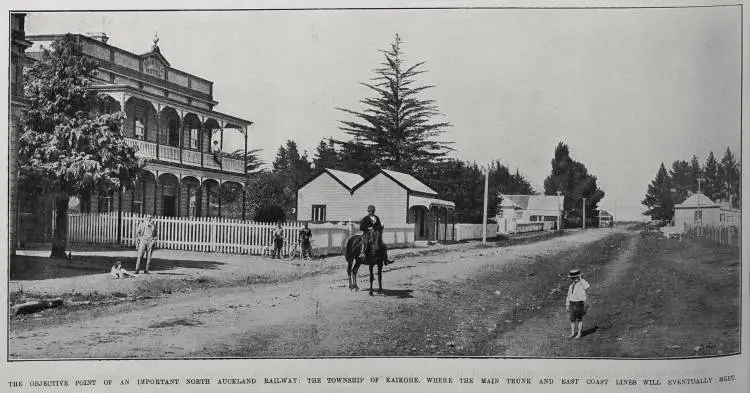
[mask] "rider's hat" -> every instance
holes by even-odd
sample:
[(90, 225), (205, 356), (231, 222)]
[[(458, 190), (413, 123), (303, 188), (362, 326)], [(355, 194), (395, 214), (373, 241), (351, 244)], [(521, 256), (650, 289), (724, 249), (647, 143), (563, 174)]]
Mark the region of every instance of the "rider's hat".
[(568, 274), (568, 277), (572, 278), (576, 278), (581, 276), (581, 271), (578, 269), (572, 269), (574, 270), (570, 270)]
[(374, 205), (369, 205), (367, 208), (367, 210), (368, 212), (373, 211), (375, 211), (376, 210)]

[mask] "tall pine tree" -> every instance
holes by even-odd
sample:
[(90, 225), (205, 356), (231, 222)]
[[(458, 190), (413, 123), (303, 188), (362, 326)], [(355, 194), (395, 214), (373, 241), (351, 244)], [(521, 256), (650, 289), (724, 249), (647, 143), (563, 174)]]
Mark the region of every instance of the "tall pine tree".
[(732, 200), (732, 204), (735, 206), (739, 206), (740, 202), (740, 167), (735, 157), (729, 148), (727, 148), (719, 166), (719, 177), (722, 190), (722, 199), (727, 201)]
[(713, 152), (710, 152), (703, 167), (703, 174), (706, 181), (701, 184), (702, 192), (709, 198), (714, 201), (720, 201), (722, 194), (722, 187), (719, 172), (719, 164), (714, 155)]
[(551, 173), (544, 181), (544, 187), (545, 195), (556, 195), (557, 191), (561, 192), (564, 197), (564, 214), (582, 215), (583, 198), (585, 198), (586, 217), (592, 221), (598, 208), (598, 204), (605, 194), (597, 185), (597, 177), (589, 174), (585, 165), (571, 158), (569, 147), (561, 141), (555, 149), (554, 157), (551, 161), (552, 168)]
[(675, 200), (675, 196), (673, 191), (674, 187), (672, 180), (663, 162), (659, 168), (655, 178), (648, 187), (645, 198), (642, 202), (647, 208), (644, 214), (648, 215), (653, 219), (658, 220), (669, 221), (673, 219)]
[(426, 71), (421, 69), (423, 62), (408, 66), (404, 63), (401, 38), (397, 35), (388, 50), (383, 51), (385, 59), (379, 68), (375, 69), (376, 74), (371, 83), (362, 83), (375, 94), (361, 101), (365, 108), (362, 112), (347, 109), (337, 108), (342, 111), (355, 117), (355, 121), (343, 120), (341, 129), (353, 138), (348, 141), (337, 141), (342, 147), (342, 156), (348, 164), (360, 166), (363, 172), (371, 172), (373, 167), (386, 168), (409, 173), (418, 173), (426, 169), (428, 165), (445, 158), (450, 149), (447, 142), (438, 139), (450, 124), (446, 122), (434, 122), (434, 118), (442, 116), (433, 100), (419, 98), (421, 94), (434, 86), (417, 84), (416, 77)]

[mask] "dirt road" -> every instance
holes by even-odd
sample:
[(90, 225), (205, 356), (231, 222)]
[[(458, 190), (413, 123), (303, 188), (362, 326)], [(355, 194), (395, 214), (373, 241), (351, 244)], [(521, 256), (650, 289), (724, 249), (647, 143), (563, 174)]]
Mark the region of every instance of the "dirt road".
[[(401, 259), (384, 270), (384, 292), (370, 297), (366, 289), (355, 293), (348, 289), (343, 257), (340, 271), (279, 284), (232, 288), (216, 288), (144, 303), (138, 307), (122, 306), (122, 312), (85, 320), (67, 319), (64, 324), (26, 329), (11, 328), (9, 350), (11, 359), (70, 358), (284, 357), (355, 356), (440, 356), (463, 355), (508, 356), (546, 356), (585, 355), (573, 341), (563, 338), (567, 332), (563, 303), (568, 282), (565, 276), (568, 269), (579, 266), (593, 286), (594, 314), (608, 306), (595, 298), (597, 292), (612, 290), (628, 265), (638, 241), (638, 232), (608, 229), (579, 232), (534, 243), (506, 247), (456, 251)], [(365, 289), (369, 284), (367, 271), (362, 269), (359, 276), (359, 287)], [(595, 328), (583, 340), (596, 340)]]
[[(531, 244), (457, 252), (402, 259), (384, 270), (384, 294), (369, 296), (366, 290), (352, 292), (348, 289), (343, 260), (341, 271), (277, 285), (261, 285), (239, 288), (213, 289), (152, 302), (141, 307), (93, 319), (22, 331), (10, 331), (10, 355), (12, 359), (57, 357), (80, 358), (120, 358), (127, 357), (150, 358), (198, 356), (280, 357), (354, 355), (395, 355), (429, 353), (444, 354), (465, 352), (469, 346), (448, 331), (435, 338), (429, 337), (431, 329), (441, 327), (444, 322), (428, 320), (414, 321), (415, 310), (439, 307), (443, 294), (440, 289), (447, 286), (472, 287), (472, 281), (487, 276), (488, 272), (510, 265), (523, 265), (538, 258), (576, 249), (620, 232), (603, 230), (582, 232)], [(436, 318), (461, 323), (459, 310), (444, 308)], [(509, 303), (501, 287), (489, 294), (499, 303)], [(360, 270), (359, 281), (360, 288), (368, 287), (368, 273)], [(558, 274), (564, 274), (566, 268), (550, 266)], [(421, 333), (421, 340), (413, 342), (409, 337)], [(426, 348), (415, 342), (430, 343)], [(385, 340), (389, 345), (380, 345)]]

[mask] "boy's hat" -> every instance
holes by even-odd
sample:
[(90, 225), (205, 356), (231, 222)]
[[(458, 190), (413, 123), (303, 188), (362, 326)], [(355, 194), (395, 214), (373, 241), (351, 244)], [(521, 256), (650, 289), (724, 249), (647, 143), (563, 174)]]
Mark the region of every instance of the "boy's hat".
[(568, 277), (573, 278), (579, 277), (581, 276), (581, 272), (580, 269), (572, 269), (574, 270), (570, 270), (568, 274)]

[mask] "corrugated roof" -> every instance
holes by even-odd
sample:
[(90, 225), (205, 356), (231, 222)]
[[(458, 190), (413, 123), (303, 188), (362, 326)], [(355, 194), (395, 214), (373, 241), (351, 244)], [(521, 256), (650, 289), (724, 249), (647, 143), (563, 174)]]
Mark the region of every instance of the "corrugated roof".
[(436, 195), (437, 192), (433, 190), (423, 183), (412, 176), (408, 174), (383, 169), (382, 171), (400, 183), (406, 188), (410, 191), (423, 193)]
[(702, 207), (708, 207), (719, 206), (719, 205), (703, 194), (698, 192), (689, 197), (682, 203), (675, 206), (675, 208), (689, 208), (701, 206)]
[(333, 169), (327, 169), (326, 167), (325, 171), (338, 180), (351, 190), (353, 188), (365, 179), (360, 175)]

